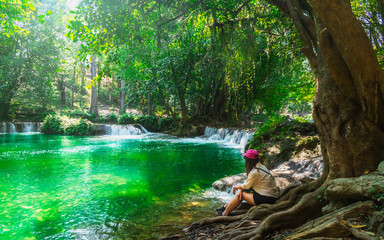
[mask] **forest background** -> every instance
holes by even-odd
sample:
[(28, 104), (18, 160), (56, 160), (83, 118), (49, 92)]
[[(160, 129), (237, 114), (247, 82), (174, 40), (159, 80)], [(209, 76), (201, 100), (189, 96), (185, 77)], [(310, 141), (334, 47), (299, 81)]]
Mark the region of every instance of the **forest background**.
[[(74, 115), (95, 119), (98, 114), (97, 103), (91, 104), (92, 94), (98, 97), (92, 101), (119, 108), (120, 113), (125, 112), (125, 108), (135, 108), (145, 114), (171, 116), (175, 120), (180, 118), (207, 121), (227, 121), (251, 117), (250, 113), (264, 113), (271, 115), (285, 111), (292, 113), (309, 113), (315, 89), (314, 78), (307, 59), (300, 51), (301, 44), (292, 20), (285, 16), (273, 6), (259, 1), (244, 1), (234, 3), (230, 1), (123, 1), (119, 0), (97, 1), (16, 1), (2, 0), (0, 4), (2, 33), (0, 37), (1, 46), (0, 65), (0, 120), (28, 116), (39, 121), (52, 111), (65, 110), (75, 111)], [(383, 55), (382, 40), (384, 29), (382, 21), (383, 7), (380, 2), (363, 0), (352, 2), (354, 12), (364, 26), (381, 60)], [(117, 120), (116, 114), (105, 118)], [(95, 69), (92, 76), (92, 61)]]
[[(243, 1), (234, 3), (230, 1), (125, 1), (118, 0), (92, 1), (28, 1), (1, 0), (0, 5), (2, 33), (0, 37), (0, 121), (26, 116), (33, 120), (42, 120), (49, 112), (62, 110), (71, 111), (73, 115), (93, 119), (98, 116), (98, 103), (118, 108), (120, 113), (124, 113), (126, 108), (134, 108), (147, 115), (170, 116), (174, 119), (191, 119), (205, 121), (228, 121), (251, 117), (251, 113), (274, 115), (284, 111), (296, 114), (309, 113), (315, 89), (315, 82), (308, 61), (300, 51), (302, 45), (292, 20), (281, 13), (274, 6), (258, 1)], [(383, 8), (381, 1), (352, 1), (353, 11), (363, 25), (383, 64), (382, 38), (384, 31), (382, 20)], [(117, 120), (117, 116), (113, 114), (104, 120)]]

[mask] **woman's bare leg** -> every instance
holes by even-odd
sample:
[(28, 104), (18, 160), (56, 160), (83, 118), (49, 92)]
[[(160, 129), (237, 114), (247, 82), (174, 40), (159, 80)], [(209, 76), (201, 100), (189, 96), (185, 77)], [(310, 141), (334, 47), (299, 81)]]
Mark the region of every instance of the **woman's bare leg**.
[(227, 216), (228, 214), (239, 206), (242, 201), (242, 199), (241, 201), (237, 195), (226, 205), (226, 208), (224, 212), (222, 214), (223, 216)]
[(254, 203), (253, 193), (251, 193), (243, 192), (243, 200), (244, 200), (248, 203), (252, 205), (256, 205), (255, 201)]
[[(222, 214), (223, 216), (227, 216), (230, 212), (237, 208), (241, 203), (242, 201), (243, 200), (244, 200), (250, 204), (252, 205), (256, 205), (253, 198), (253, 193), (242, 192), (242, 196), (240, 199), (238, 195), (237, 195), (228, 203), (225, 206), (226, 209), (225, 210)], [(241, 198), (242, 200), (240, 200)]]

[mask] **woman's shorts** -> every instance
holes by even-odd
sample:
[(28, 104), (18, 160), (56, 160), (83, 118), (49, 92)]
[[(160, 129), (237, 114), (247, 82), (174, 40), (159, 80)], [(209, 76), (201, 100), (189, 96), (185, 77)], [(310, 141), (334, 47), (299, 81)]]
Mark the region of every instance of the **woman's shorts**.
[(266, 196), (261, 195), (256, 192), (253, 192), (253, 197), (254, 201), (256, 204), (257, 205), (266, 203), (269, 204), (274, 204), (277, 200), (277, 198)]

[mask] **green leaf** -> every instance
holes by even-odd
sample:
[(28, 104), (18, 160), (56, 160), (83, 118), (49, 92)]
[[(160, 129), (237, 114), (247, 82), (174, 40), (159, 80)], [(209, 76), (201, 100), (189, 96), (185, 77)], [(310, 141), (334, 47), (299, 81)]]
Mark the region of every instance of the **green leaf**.
[(51, 15), (52, 13), (52, 11), (50, 10), (46, 12), (46, 15)]
[(37, 10), (36, 9), (34, 5), (32, 4), (28, 4), (28, 7), (33, 11)]

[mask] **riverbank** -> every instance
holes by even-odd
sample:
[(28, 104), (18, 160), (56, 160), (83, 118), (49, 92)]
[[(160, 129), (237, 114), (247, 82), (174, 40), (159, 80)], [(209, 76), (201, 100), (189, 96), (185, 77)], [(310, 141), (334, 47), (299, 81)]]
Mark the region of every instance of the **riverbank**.
[[(307, 209), (321, 209), (321, 213), (308, 211), (299, 216), (295, 214), (300, 209), (291, 203), (298, 201), (307, 189), (317, 188), (317, 182), (322, 182), (323, 163), (320, 148), (320, 142), (310, 123), (299, 126), (282, 123), (261, 135), (256, 134), (250, 143), (251, 147), (258, 146), (263, 155), (264, 164), (268, 165), (282, 191), (279, 201), (273, 205), (252, 206), (243, 204), (228, 216), (215, 217), (214, 212), (211, 217), (194, 222), (187, 226), (183, 235), (169, 236), (163, 239), (229, 239), (273, 239), (277, 240), (288, 239), (292, 240), (317, 239), (361, 239), (378, 240), (384, 238), (384, 161), (379, 165), (377, 170), (355, 178), (340, 178), (327, 182), (316, 192), (307, 194), (299, 204), (308, 204)], [(232, 186), (244, 181), (245, 176), (242, 174), (227, 177), (213, 183), (213, 187), (222, 191), (230, 191)], [(306, 214), (311, 221), (305, 224), (299, 219)], [(275, 221), (274, 225), (270, 225), (270, 221)], [(287, 225), (287, 219), (291, 219)]]

